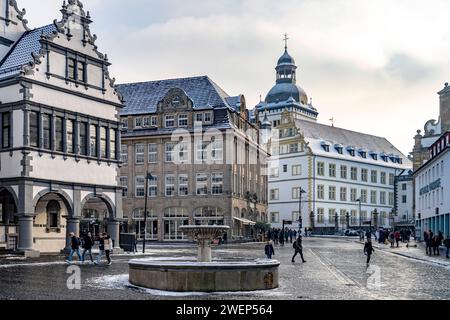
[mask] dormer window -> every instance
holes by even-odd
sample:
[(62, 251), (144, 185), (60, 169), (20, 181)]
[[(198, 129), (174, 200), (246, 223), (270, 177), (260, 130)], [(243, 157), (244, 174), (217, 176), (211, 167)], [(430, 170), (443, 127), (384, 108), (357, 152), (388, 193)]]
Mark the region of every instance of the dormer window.
[(157, 122), (157, 116), (152, 116), (150, 122), (150, 126), (155, 127), (158, 125)]
[(335, 149), (339, 154), (343, 154), (343, 146), (339, 144), (337, 144), (335, 145)]
[(203, 113), (197, 113), (196, 116), (196, 122), (203, 122)]
[(350, 155), (354, 157), (355, 155), (355, 149), (353, 147), (349, 147), (348, 149), (347, 147), (347, 151), (348, 151)]
[(373, 152), (370, 152), (370, 156), (371, 156), (373, 160), (377, 161), (378, 160), (378, 156), (377, 153)]
[(381, 154), (381, 158), (384, 162), (388, 162), (388, 156), (385, 154)]
[(124, 119), (122, 119), (121, 122), (121, 126), (122, 130), (127, 130), (128, 128), (128, 119), (126, 118)]
[(167, 115), (169, 116), (165, 116), (165, 127), (168, 128), (173, 128), (175, 125), (175, 116), (173, 115)]
[(181, 104), (181, 100), (179, 96), (175, 96), (172, 100), (172, 102), (171, 102), (173, 107), (177, 107)]
[(145, 127), (149, 127), (149, 121), (150, 121), (149, 117), (144, 117), (143, 120), (143, 126)]
[(141, 128), (143, 123), (143, 121), (142, 117), (138, 117), (136, 118), (135, 119), (135, 128)]
[(212, 113), (210, 112), (205, 112), (204, 115), (204, 122), (207, 123), (211, 123), (212, 121)]
[(362, 158), (367, 158), (367, 154), (366, 151), (364, 151), (360, 150), (359, 153)]
[(325, 152), (329, 152), (331, 150), (329, 149), (330, 145), (326, 142), (324, 140), (321, 144), (321, 145)]

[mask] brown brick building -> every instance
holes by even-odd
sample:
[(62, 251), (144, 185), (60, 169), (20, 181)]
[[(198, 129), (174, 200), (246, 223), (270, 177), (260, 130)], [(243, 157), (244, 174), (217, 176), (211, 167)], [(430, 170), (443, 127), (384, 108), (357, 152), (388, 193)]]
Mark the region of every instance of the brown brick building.
[(137, 233), (140, 239), (144, 235), (145, 178), (148, 171), (151, 175), (148, 184), (148, 208), (147, 239), (162, 241), (175, 241), (184, 240), (184, 235), (177, 229), (183, 224), (222, 224), (231, 226), (229, 239), (251, 238), (256, 235), (255, 222), (267, 222), (267, 176), (264, 172), (268, 155), (260, 146), (259, 125), (250, 124), (244, 96), (231, 97), (207, 77), (188, 78), (119, 85), (118, 89), (123, 96), (125, 107), (121, 113), (122, 125), (122, 157), (123, 165), (120, 172), (120, 178), (123, 188), (123, 216), (128, 218), (128, 230)]

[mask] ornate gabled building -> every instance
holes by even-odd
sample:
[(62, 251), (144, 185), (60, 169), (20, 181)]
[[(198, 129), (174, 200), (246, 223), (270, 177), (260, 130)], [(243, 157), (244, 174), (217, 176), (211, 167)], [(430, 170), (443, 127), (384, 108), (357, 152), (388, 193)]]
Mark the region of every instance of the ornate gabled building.
[(420, 168), (425, 162), (429, 160), (429, 149), (434, 142), (439, 139), (441, 135), (450, 130), (450, 86), (446, 82), (444, 88), (440, 91), (438, 93), (440, 101), (440, 109), (438, 121), (432, 120), (427, 121), (424, 127), (424, 134), (419, 130), (414, 138), (415, 140), (414, 148), (410, 154), (414, 165), (414, 171)]
[[(122, 104), (108, 70), (110, 63), (105, 55), (98, 51), (96, 37), (90, 30), (91, 18), (79, 0), (64, 1), (61, 11), (62, 19), (51, 24), (34, 29), (28, 28), (24, 16), (25, 10), (19, 10), (15, 0), (0, 0), (0, 141), (0, 248), (21, 250), (30, 255), (35, 255), (41, 252), (56, 252), (67, 247), (66, 238), (69, 231), (78, 234), (83, 220), (85, 228), (97, 233), (102, 229), (108, 230), (115, 242), (115, 247), (119, 246), (119, 221), (122, 216), (121, 189), (118, 185), (119, 154), (120, 150), (119, 114)], [(101, 205), (101, 212), (94, 212), (88, 208), (97, 208)]]
[(228, 95), (207, 76), (199, 77), (125, 84), (116, 87), (124, 97), (125, 107), (121, 113), (122, 125), (122, 166), (120, 179), (124, 190), (124, 214), (128, 219), (130, 231), (135, 231), (140, 239), (144, 236), (144, 215), (147, 171), (152, 175), (148, 180), (148, 208), (147, 239), (158, 241), (182, 241), (186, 237), (178, 228), (185, 224), (212, 224), (227, 225), (231, 227), (229, 239), (249, 238), (256, 236), (255, 223), (267, 221), (267, 176), (264, 171), (268, 154), (260, 148), (259, 126), (250, 123), (244, 97)]
[(276, 83), (269, 92), (264, 100), (259, 103), (251, 113), (252, 120), (256, 122), (260, 119), (267, 115), (267, 119), (271, 122), (272, 126), (276, 127), (281, 121), (281, 115), (284, 110), (291, 111), (295, 118), (314, 122), (317, 121), (318, 113), (317, 109), (312, 104), (312, 100), (309, 99), (304, 89), (297, 84), (297, 67), (294, 58), (288, 52), (286, 43), (284, 54), (278, 60), (276, 68)]

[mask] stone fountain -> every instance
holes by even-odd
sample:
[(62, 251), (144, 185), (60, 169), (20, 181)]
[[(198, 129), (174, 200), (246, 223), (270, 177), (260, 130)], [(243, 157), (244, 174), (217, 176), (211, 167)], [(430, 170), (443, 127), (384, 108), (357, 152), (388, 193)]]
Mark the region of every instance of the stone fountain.
[(142, 259), (129, 261), (129, 280), (131, 284), (142, 287), (166, 291), (187, 292), (216, 292), (249, 291), (274, 289), (278, 287), (278, 270), (280, 262), (273, 260), (246, 260), (242, 259), (230, 261), (212, 259), (212, 251), (211, 244), (213, 240), (221, 236), (229, 230), (229, 226), (216, 226), (203, 225), (199, 226), (185, 226), (179, 227), (183, 232), (196, 240), (198, 244), (198, 261), (154, 261)]

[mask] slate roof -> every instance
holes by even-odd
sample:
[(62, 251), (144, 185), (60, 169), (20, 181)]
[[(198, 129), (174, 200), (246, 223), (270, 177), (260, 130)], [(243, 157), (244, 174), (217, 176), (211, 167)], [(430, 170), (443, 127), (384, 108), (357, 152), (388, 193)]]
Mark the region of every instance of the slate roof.
[(25, 32), (5, 57), (0, 63), (0, 80), (5, 78), (19, 74), (22, 67), (32, 61), (32, 53), (39, 53), (41, 46), (39, 41), (42, 33), (46, 35), (50, 34), (54, 31), (56, 31), (56, 27), (53, 24), (45, 26), (29, 31)]
[(137, 83), (120, 84), (115, 87), (120, 92), (123, 97), (125, 106), (121, 111), (121, 115), (134, 115), (156, 113), (158, 102), (162, 100), (168, 91), (173, 88), (181, 88), (193, 102), (196, 110), (208, 109), (225, 108), (235, 109), (235, 106), (231, 106), (229, 102), (231, 97), (207, 76), (194, 77), (144, 82)]
[(305, 140), (310, 142), (310, 145), (315, 152), (327, 154), (326, 153), (321, 146), (325, 142), (329, 143), (330, 147), (330, 152), (337, 153), (334, 147), (336, 145), (340, 145), (344, 146), (344, 150), (350, 146), (355, 148), (355, 150), (364, 149), (368, 152), (374, 152), (380, 155), (381, 154), (392, 155), (401, 157), (404, 165), (408, 167), (411, 163), (408, 158), (385, 138), (339, 128), (326, 125), (310, 121), (295, 119), (296, 126), (302, 133), (305, 137)]

